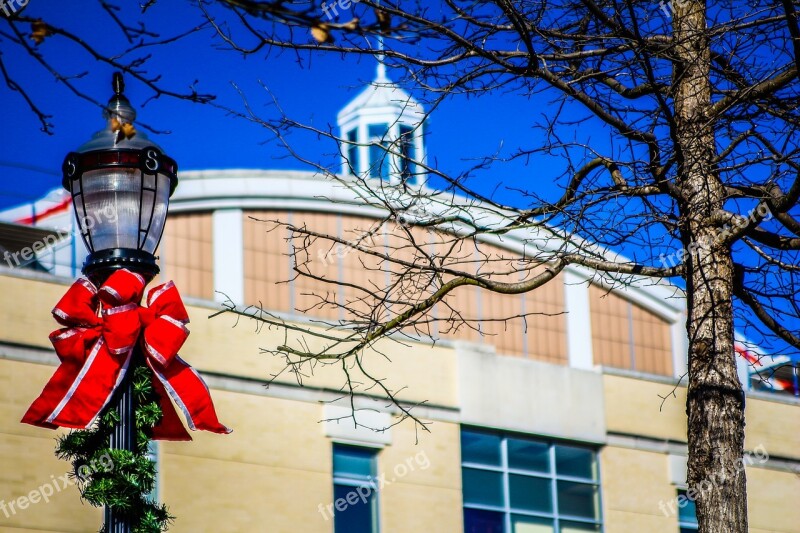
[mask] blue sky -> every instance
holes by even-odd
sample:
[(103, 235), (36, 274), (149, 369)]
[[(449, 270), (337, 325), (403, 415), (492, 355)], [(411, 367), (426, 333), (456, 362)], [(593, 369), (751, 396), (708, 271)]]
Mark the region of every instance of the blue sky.
[[(323, 128), (335, 123), (335, 114), (375, 76), (375, 61), (370, 58), (344, 58), (338, 55), (314, 56), (289, 52), (266, 52), (245, 58), (228, 50), (220, 50), (221, 43), (209, 28), (183, 41), (149, 49), (148, 72), (160, 74), (165, 85), (183, 91), (196, 81), (198, 92), (215, 94), (219, 104), (239, 110), (243, 108), (241, 98), (231, 83), (237, 83), (256, 112), (273, 119), (276, 115), (271, 96), (260, 86), (263, 82), (291, 118)], [(8, 71), (27, 91), (42, 111), (53, 115), (54, 135), (40, 132), (40, 125), (19, 94), (0, 83), (0, 208), (32, 200), (60, 184), (58, 175), (63, 157), (103, 125), (98, 108), (71, 93), (33, 60), (0, 37), (0, 53)], [(221, 110), (164, 97), (141, 106), (153, 93), (135, 80), (127, 79), (126, 93), (138, 111), (140, 120), (159, 130), (170, 130), (170, 135), (150, 135), (176, 159), (182, 169), (235, 168), (303, 169), (303, 165), (288, 156), (265, 128), (227, 115)], [(446, 171), (459, 171), (470, 165), (464, 160), (500, 151), (506, 155), (519, 146), (536, 146), (538, 133), (531, 128), (534, 117), (543, 111), (542, 101), (508, 94), (498, 94), (488, 98), (453, 98), (438, 108), (428, 122), (428, 151), (431, 163)], [(70, 3), (47, 0), (31, 0), (24, 14), (41, 17), (81, 35), (105, 52), (112, 53), (127, 48), (107, 14), (95, 7), (89, 11), (75, 11)], [(81, 91), (104, 103), (111, 95), (110, 79), (114, 69), (95, 61), (84, 52), (56, 37), (46, 39), (39, 48), (48, 62), (69, 74), (87, 73), (77, 83)], [(475, 186), (484, 191), (496, 191), (504, 200), (515, 201), (516, 194), (504, 192), (504, 186), (524, 183), (547, 187), (546, 168), (540, 163), (503, 165), (481, 176)], [(202, 22), (196, 10), (182, 2), (158, 2), (148, 13), (148, 27), (168, 36)], [(295, 135), (291, 141), (304, 155), (321, 157), (334, 151), (329, 142)], [(23, 167), (37, 167), (45, 172), (28, 171)]]

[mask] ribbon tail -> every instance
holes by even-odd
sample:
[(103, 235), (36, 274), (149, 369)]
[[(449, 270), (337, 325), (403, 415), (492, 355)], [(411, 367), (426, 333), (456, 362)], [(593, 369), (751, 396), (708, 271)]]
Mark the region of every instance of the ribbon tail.
[(190, 429), (195, 430), (201, 430), (223, 434), (233, 432), (219, 421), (207, 386), (198, 373), (186, 362), (176, 355), (168, 367), (164, 368), (148, 359), (148, 364), (171, 398), (183, 412)]
[(153, 375), (151, 380), (152, 385), (158, 396), (159, 405), (162, 412), (162, 419), (153, 427), (152, 436), (154, 440), (189, 441), (193, 440), (185, 428), (170, 400), (167, 392), (159, 378)]
[(65, 360), (56, 370), (40, 394), (32, 403), (22, 418), (21, 422), (35, 426), (50, 429), (57, 429), (57, 425), (47, 422), (48, 418), (66, 395), (71, 386), (81, 371), (81, 365), (75, 360)]
[(64, 365), (60, 367), (48, 383), (40, 396), (32, 404), (22, 421), (26, 423), (48, 428), (57, 426), (79, 429), (87, 429), (110, 400), (114, 391), (124, 377), (131, 359), (131, 351), (123, 355), (110, 354), (104, 342), (101, 338), (96, 342), (80, 370), (76, 375), (67, 371)]

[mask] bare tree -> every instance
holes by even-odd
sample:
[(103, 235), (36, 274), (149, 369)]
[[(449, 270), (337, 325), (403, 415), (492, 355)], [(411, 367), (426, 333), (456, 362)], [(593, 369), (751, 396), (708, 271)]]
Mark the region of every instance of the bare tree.
[[(338, 182), (362, 202), (379, 208), (385, 217), (345, 239), (304, 225), (275, 221), (291, 231), (297, 275), (330, 284), (332, 291), (317, 294), (312, 309), (341, 311), (325, 331), (288, 324), (260, 309), (230, 310), (285, 329), (287, 342), (274, 350), (300, 375), (302, 365), (340, 364), (345, 372), (381, 339), (479, 326), (452, 298), (465, 285), (509, 295), (537, 290), (555, 278), (568, 265), (581, 265), (616, 284), (673, 278), (685, 285), (689, 347), (688, 413), (689, 485), (715, 477), (717, 490), (701, 492), (696, 506), (701, 532), (747, 532), (745, 473), (736, 468), (744, 447), (744, 394), (736, 373), (734, 323), (742, 325), (754, 339), (800, 349), (796, 328), (800, 314), (795, 298), (800, 244), (798, 156), (800, 29), (793, 0), (713, 3), (679, 0), (670, 3), (629, 0), (480, 1), (383, 1), (337, 2), (333, 12), (309, 1), (197, 1), (209, 27), (236, 53), (250, 55), (275, 47), (296, 53), (370, 55), (385, 63), (399, 84), (415, 91), (433, 110), (444, 99), (511, 92), (548, 101), (542, 118), (530, 117), (549, 141), (538, 147), (524, 147), (504, 158), (489, 153), (454, 176), (425, 161), (408, 162), (438, 190), (340, 175), (338, 165), (296, 152), (285, 136), (300, 129), (346, 147), (351, 140), (339, 138), (333, 130), (306, 126), (286, 116), (259, 117), (246, 102), (236, 114), (270, 129), (292, 154)], [(471, 177), (511, 159), (559, 158), (564, 172), (534, 179), (517, 193), (524, 201), (510, 206), (476, 190)], [(335, 297), (341, 282), (318, 272), (314, 258), (338, 245), (357, 253), (365, 272), (389, 273), (388, 283), (349, 284), (349, 298)], [(523, 233), (530, 250), (521, 259), (486, 253), (475, 259), (476, 243)], [(141, 71), (139, 63), (102, 59), (117, 68), (126, 69), (158, 93), (209, 102), (206, 96), (171, 93)], [(25, 42), (19, 25), (37, 22), (19, 15), (0, 31), (0, 37), (24, 46), (38, 60), (39, 53)], [(540, 194), (535, 179), (544, 179), (561, 187), (556, 197)], [(377, 143), (395, 158), (406, 158), (398, 145)], [(47, 21), (46, 32), (75, 40), (74, 36)], [(374, 235), (392, 234), (391, 246), (375, 246)], [(389, 398), (397, 393), (360, 368)], [(397, 401), (405, 416), (412, 416), (409, 406)], [(5, 73), (0, 69), (10, 86), (21, 87)], [(628, 250), (629, 259), (608, 250)]]

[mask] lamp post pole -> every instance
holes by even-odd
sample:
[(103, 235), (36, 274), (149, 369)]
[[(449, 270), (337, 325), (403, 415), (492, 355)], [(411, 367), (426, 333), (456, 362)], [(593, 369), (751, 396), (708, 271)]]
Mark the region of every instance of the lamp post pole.
[[(112, 408), (119, 413), (119, 421), (110, 437), (110, 448), (134, 452), (135, 440), (135, 430), (133, 391), (133, 383), (132, 376), (138, 357), (134, 354), (131, 365), (125, 379), (126, 383), (118, 389), (119, 393)], [(109, 505), (104, 508), (104, 533), (130, 533), (131, 529), (130, 520), (125, 516), (114, 511)], [(135, 353), (139, 348), (134, 348)]]
[[(105, 108), (106, 128), (99, 131), (86, 143), (66, 157), (63, 166), (63, 186), (71, 195), (83, 241), (90, 252), (81, 270), (98, 288), (114, 271), (125, 268), (141, 276), (147, 284), (159, 273), (155, 255), (166, 221), (169, 198), (177, 185), (177, 164), (143, 133), (135, 131), (134, 122), (137, 114), (124, 94), (124, 84), (120, 72), (113, 75), (114, 94)], [(117, 410), (120, 420), (110, 437), (110, 448), (136, 452), (135, 406), (133, 388), (133, 373), (143, 359), (138, 342), (133, 349), (123, 382), (117, 389), (108, 408)], [(129, 533), (131, 528), (130, 518), (106, 506), (104, 533)]]

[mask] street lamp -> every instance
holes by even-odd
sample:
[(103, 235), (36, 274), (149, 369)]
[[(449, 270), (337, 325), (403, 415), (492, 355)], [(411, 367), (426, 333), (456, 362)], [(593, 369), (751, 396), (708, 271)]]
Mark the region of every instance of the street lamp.
[(63, 164), (63, 186), (71, 195), (82, 239), (90, 253), (83, 266), (82, 272), (98, 286), (115, 270), (125, 267), (142, 275), (149, 281), (159, 272), (155, 255), (166, 221), (169, 198), (177, 185), (177, 164), (143, 133), (132, 127), (137, 114), (124, 94), (124, 85), (121, 73), (115, 73), (113, 79), (114, 94), (103, 113), (108, 125), (75, 151), (67, 155)]
[[(116, 270), (124, 268), (139, 274), (148, 282), (159, 272), (155, 254), (165, 226), (169, 198), (177, 185), (177, 163), (163, 153), (162, 149), (133, 127), (136, 114), (125, 95), (122, 75), (116, 72), (113, 77), (114, 96), (110, 99), (104, 113), (107, 125), (77, 150), (67, 155), (63, 164), (63, 186), (71, 195), (81, 235), (89, 253), (81, 271), (98, 287)], [(142, 363), (142, 355), (137, 345), (123, 385), (118, 387), (110, 405), (119, 412), (120, 421), (110, 438), (110, 448), (134, 451), (135, 431), (132, 379), (134, 367)], [(105, 512), (105, 532), (110, 533), (129, 533), (131, 525), (126, 518), (106, 507)]]

